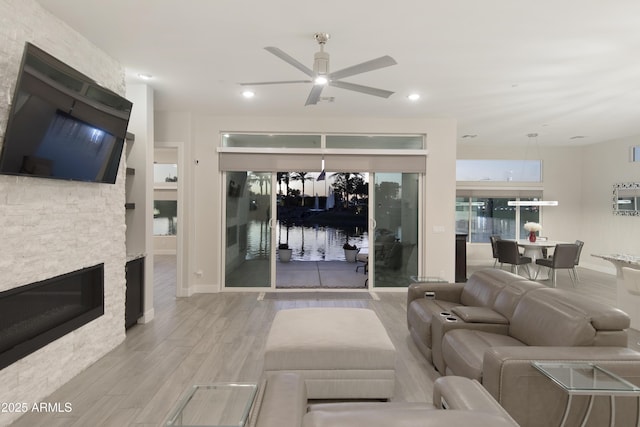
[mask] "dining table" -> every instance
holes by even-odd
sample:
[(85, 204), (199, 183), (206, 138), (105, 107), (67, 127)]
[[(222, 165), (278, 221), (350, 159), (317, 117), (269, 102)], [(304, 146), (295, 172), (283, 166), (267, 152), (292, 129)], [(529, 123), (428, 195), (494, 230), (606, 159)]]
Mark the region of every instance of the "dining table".
[(544, 258), (543, 249), (554, 248), (557, 244), (566, 243), (566, 242), (542, 239), (538, 239), (534, 242), (527, 239), (521, 239), (517, 241), (518, 246), (523, 248), (524, 250), (523, 256), (531, 258), (531, 263), (528, 267), (531, 280), (547, 280), (550, 278), (549, 273), (549, 269), (543, 266), (536, 264), (536, 260)]

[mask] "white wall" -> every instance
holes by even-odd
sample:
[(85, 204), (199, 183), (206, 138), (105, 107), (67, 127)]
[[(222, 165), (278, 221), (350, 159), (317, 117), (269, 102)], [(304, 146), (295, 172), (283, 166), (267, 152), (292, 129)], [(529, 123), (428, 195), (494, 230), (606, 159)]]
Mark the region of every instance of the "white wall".
[(613, 184), (624, 182), (640, 182), (640, 163), (629, 162), (629, 151), (631, 146), (638, 145), (639, 138), (636, 136), (624, 139), (610, 141), (605, 143), (588, 146), (584, 149), (582, 169), (582, 199), (580, 227), (586, 237), (591, 243), (585, 252), (587, 256), (583, 258), (592, 268), (613, 273), (615, 270), (609, 262), (589, 256), (593, 253), (601, 254), (624, 253), (640, 256), (640, 217), (612, 215), (611, 201)]
[[(19, 402), (34, 403), (40, 401), (124, 340), (125, 262), (125, 209), (124, 162), (121, 163), (116, 185), (71, 182), (23, 177), (0, 176), (0, 240), (3, 254), (0, 258), (0, 291), (6, 290), (100, 263), (105, 264), (105, 314), (97, 319), (0, 371), (0, 402)], [(43, 9), (34, 0), (0, 0), (0, 141), (4, 134), (9, 110), (8, 99), (12, 97), (25, 42), (31, 42), (117, 93), (124, 94), (124, 71), (118, 63)], [(0, 425), (6, 425), (20, 414), (0, 412)]]
[(223, 117), (200, 114), (157, 112), (155, 133), (157, 141), (184, 140), (188, 150), (186, 163), (191, 184), (186, 191), (190, 193), (183, 224), (188, 230), (188, 265), (185, 274), (189, 294), (195, 292), (216, 292), (221, 289), (222, 275), (221, 255), (224, 245), (221, 205), (223, 194), (216, 150), (221, 132), (253, 131), (258, 132), (295, 132), (396, 133), (426, 133), (429, 153), (427, 163), (426, 194), (424, 206), (426, 221), (423, 230), (425, 234), (424, 259), (424, 275), (441, 275), (450, 280), (454, 279), (455, 257), (454, 202), (455, 190), (456, 124), (454, 120), (442, 119), (419, 119), (403, 120), (370, 118), (348, 119), (291, 119), (280, 117)]
[[(198, 232), (194, 222), (196, 205), (192, 195), (198, 185), (208, 186), (207, 182), (195, 183), (193, 178), (197, 159), (192, 154), (193, 139), (192, 114), (187, 112), (155, 112), (154, 133), (154, 147), (175, 148), (178, 152), (178, 191), (180, 199), (178, 205), (178, 238), (176, 244), (178, 254), (177, 261), (177, 279), (178, 285), (177, 296), (188, 296), (194, 292), (188, 285), (197, 276), (198, 269), (192, 257), (194, 237)], [(184, 238), (179, 237), (181, 233)]]
[(153, 301), (154, 297), (154, 268), (152, 230), (153, 195), (152, 191), (153, 175), (154, 109), (153, 105), (154, 95), (152, 88), (144, 84), (128, 84), (126, 90), (126, 96), (133, 104), (128, 130), (135, 135), (135, 141), (128, 149), (127, 164), (135, 169), (135, 175), (128, 177), (126, 185), (127, 202), (133, 202), (137, 206), (132, 210), (127, 210), (126, 217), (127, 230), (126, 239), (127, 256), (131, 257), (141, 255), (145, 256), (144, 268), (143, 317), (138, 322), (145, 323), (153, 319), (154, 315)]
[[(629, 147), (637, 143), (636, 138), (568, 148), (543, 147), (529, 150), (525, 153), (525, 149), (499, 146), (489, 147), (485, 146), (475, 147), (469, 144), (460, 144), (458, 148), (458, 159), (523, 159), (540, 158), (543, 162), (544, 199), (560, 201), (558, 207), (542, 207), (543, 234), (554, 240), (571, 241), (578, 239), (585, 242), (580, 262), (581, 266), (615, 274), (615, 270), (608, 262), (592, 257), (593, 253), (623, 253), (640, 254), (640, 218), (613, 216), (611, 208), (612, 185), (617, 182), (640, 181), (640, 163), (629, 163)], [(468, 244), (469, 263), (492, 262), (490, 244)]]

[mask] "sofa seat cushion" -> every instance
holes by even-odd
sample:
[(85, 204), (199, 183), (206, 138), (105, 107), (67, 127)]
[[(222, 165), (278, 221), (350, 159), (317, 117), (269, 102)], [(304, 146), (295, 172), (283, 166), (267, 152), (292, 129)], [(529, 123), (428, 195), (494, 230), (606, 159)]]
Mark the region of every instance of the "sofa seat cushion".
[(428, 348), (432, 348), (432, 335), (431, 330), (432, 316), (437, 315), (439, 316), (441, 312), (446, 312), (450, 313), (453, 308), (461, 304), (440, 300), (423, 299), (412, 300), (408, 308), (408, 319), (414, 334), (421, 338)]
[(307, 412), (317, 411), (338, 412), (344, 412), (349, 411), (353, 412), (360, 411), (373, 411), (383, 409), (390, 409), (407, 411), (420, 410), (433, 410), (437, 409), (434, 404), (421, 402), (403, 402), (399, 401), (395, 402), (363, 401), (357, 401), (311, 403), (307, 406)]
[(420, 409), (408, 410), (401, 408), (382, 408), (384, 409), (365, 411), (360, 410), (350, 411), (327, 411), (317, 410), (307, 413), (303, 419), (302, 427), (330, 427), (355, 426), (378, 427), (431, 427), (454, 426), (495, 427), (512, 427), (516, 424), (502, 416), (490, 413), (485, 413), (477, 411), (455, 410), (440, 410)]
[(525, 344), (518, 340), (507, 335), (503, 335), (468, 329), (455, 329), (446, 333), (443, 339), (442, 349), (442, 353), (447, 365), (447, 374), (452, 374), (469, 378), (481, 382), (482, 378), (483, 360), (485, 351), (490, 348), (494, 347), (513, 346), (525, 346)]

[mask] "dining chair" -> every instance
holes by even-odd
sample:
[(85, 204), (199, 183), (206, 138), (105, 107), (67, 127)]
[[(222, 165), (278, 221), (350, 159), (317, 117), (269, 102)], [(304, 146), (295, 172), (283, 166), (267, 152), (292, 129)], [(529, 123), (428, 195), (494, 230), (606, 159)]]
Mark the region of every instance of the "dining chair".
[(552, 271), (551, 281), (552, 279), (552, 287), (556, 287), (557, 269), (568, 269), (571, 280), (574, 288), (576, 284), (575, 279), (571, 273), (572, 269), (574, 269), (576, 257), (579, 247), (578, 245), (571, 243), (565, 244), (556, 244), (552, 258), (542, 258), (536, 260), (536, 264), (550, 268)]
[(574, 264), (574, 266), (570, 272), (570, 275), (572, 270), (575, 280), (576, 284), (577, 283), (579, 282), (579, 278), (576, 267), (579, 265), (580, 257), (584, 243), (584, 242), (580, 240), (576, 240), (575, 243), (578, 247), (578, 249), (576, 257)]
[(495, 268), (498, 262), (498, 258), (497, 241), (502, 239), (500, 235), (491, 235), (489, 238), (491, 243), (492, 251), (492, 253), (494, 260), (493, 268)]
[(500, 263), (500, 269), (504, 263), (511, 265), (511, 271), (518, 275), (518, 266), (523, 265), (526, 267), (527, 275), (531, 278), (528, 264), (532, 263), (532, 258), (524, 256), (520, 254), (517, 242), (512, 240), (505, 240), (500, 239), (496, 243), (498, 251), (498, 260)]
[[(542, 247), (541, 249), (543, 257), (545, 258), (549, 257), (548, 250), (548, 248), (546, 247)], [(548, 237), (544, 236), (538, 236), (537, 239), (537, 241), (548, 241)]]

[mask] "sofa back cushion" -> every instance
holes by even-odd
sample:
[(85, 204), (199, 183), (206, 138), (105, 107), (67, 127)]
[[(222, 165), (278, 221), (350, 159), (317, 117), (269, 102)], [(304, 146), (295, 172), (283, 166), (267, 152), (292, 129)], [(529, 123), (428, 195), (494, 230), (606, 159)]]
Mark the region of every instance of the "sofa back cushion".
[(500, 291), (497, 296), (492, 308), (507, 319), (510, 320), (513, 316), (514, 311), (521, 298), (528, 292), (534, 289), (546, 288), (545, 286), (537, 282), (526, 280), (517, 280), (510, 283), (502, 289)]
[[(577, 294), (558, 289), (543, 288), (532, 290), (524, 295), (520, 300), (515, 309), (511, 320), (509, 334), (513, 337), (531, 346), (585, 346), (608, 345), (626, 345), (626, 333), (625, 329), (629, 324), (629, 318), (624, 312), (604, 304), (599, 303)], [(601, 333), (610, 337), (605, 339), (600, 338)]]
[(466, 282), (461, 294), (460, 301), (462, 305), (471, 306), (475, 306), (492, 307), (500, 290), (509, 283), (520, 280), (525, 280), (523, 277), (515, 275), (506, 271), (497, 269), (485, 269), (474, 272)]

